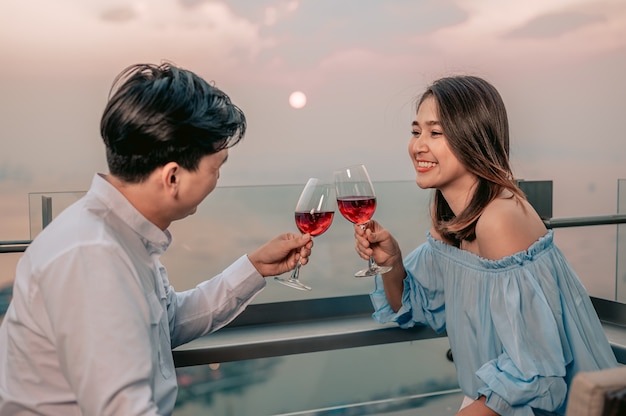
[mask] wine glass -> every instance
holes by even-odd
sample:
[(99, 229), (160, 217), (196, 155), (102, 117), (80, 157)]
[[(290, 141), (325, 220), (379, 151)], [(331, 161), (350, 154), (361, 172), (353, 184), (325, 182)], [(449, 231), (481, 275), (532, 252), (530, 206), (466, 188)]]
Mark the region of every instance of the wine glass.
[[(309, 178), (305, 186), (302, 191), (295, 208), (295, 222), (298, 229), (303, 233), (308, 233), (313, 237), (320, 235), (326, 231), (332, 223), (334, 215), (335, 203), (334, 191), (332, 184), (323, 182), (316, 178)], [(299, 260), (289, 278), (284, 278), (276, 275), (274, 279), (285, 285), (301, 290), (311, 290), (312, 288), (300, 282), (299, 277), (299, 272), (301, 265)]]
[[(373, 186), (368, 173), (364, 165), (355, 165), (334, 171), (334, 178), (337, 203), (339, 210), (344, 217), (351, 222), (358, 225), (363, 229), (367, 228), (367, 223), (372, 217), (376, 209), (376, 198)], [(391, 267), (377, 265), (372, 255), (370, 256), (368, 268), (359, 271), (355, 273), (355, 277), (359, 277), (372, 276), (385, 273), (391, 270)]]

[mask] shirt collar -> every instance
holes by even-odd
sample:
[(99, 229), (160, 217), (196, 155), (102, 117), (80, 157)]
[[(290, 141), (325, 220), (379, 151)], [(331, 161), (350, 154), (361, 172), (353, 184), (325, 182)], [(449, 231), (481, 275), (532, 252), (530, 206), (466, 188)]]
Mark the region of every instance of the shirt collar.
[(171, 233), (167, 230), (162, 230), (143, 216), (115, 187), (104, 178), (104, 174), (99, 173), (94, 175), (91, 186), (88, 192), (119, 217), (125, 223), (139, 235), (149, 254), (163, 254), (169, 246), (172, 240)]

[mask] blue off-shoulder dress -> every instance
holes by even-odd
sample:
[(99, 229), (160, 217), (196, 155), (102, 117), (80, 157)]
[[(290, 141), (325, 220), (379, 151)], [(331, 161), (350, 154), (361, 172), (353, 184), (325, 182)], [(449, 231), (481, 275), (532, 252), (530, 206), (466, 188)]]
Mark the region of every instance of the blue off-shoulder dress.
[(387, 302), (380, 275), (375, 277), (376, 286), (371, 296), (375, 311), (372, 317), (380, 323), (395, 322), (404, 328), (420, 324), (430, 325), (436, 332), (447, 331), (461, 390), (470, 398), (486, 397), (486, 405), (501, 415), (528, 416), (536, 414), (565, 414), (568, 388), (575, 373), (614, 367), (618, 364), (585, 288), (553, 240), (553, 230), (549, 231), (526, 250), (498, 260), (489, 260), (434, 239), (429, 233), (426, 241), (404, 259), (406, 271), (401, 309), (395, 314)]

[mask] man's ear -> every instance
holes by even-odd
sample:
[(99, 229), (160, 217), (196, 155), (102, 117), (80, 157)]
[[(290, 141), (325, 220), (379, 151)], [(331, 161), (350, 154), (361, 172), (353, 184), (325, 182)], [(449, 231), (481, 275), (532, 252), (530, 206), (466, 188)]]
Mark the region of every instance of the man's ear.
[(170, 193), (174, 195), (178, 192), (179, 188), (181, 167), (175, 162), (169, 162), (165, 165), (164, 165), (161, 171), (161, 182), (164, 188)]

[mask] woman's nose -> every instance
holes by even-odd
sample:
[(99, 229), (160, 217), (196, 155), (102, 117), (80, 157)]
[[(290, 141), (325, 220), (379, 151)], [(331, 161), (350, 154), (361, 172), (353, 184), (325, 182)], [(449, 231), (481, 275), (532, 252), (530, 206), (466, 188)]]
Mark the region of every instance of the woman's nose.
[(425, 152), (427, 147), (426, 146), (423, 140), (419, 137), (412, 137), (412, 138), (409, 143), (409, 152), (412, 153), (420, 153)]

